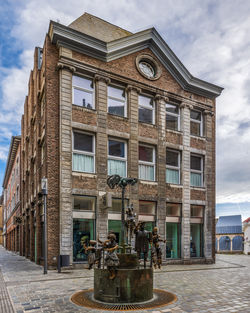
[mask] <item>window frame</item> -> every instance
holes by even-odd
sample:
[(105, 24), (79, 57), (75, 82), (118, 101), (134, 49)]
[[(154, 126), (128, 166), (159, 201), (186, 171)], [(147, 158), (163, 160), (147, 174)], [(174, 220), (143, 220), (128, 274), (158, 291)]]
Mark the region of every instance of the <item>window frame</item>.
[[(114, 160), (125, 161), (125, 172), (126, 176), (125, 176), (126, 178), (128, 174), (127, 171), (127, 141), (123, 139), (119, 139), (112, 137), (108, 137), (107, 144), (107, 171), (108, 169), (108, 161), (109, 159)], [(109, 155), (109, 140), (120, 142), (124, 143), (124, 157), (120, 157)]]
[[(96, 171), (96, 166), (95, 162), (96, 158), (95, 156), (96, 152), (95, 141), (95, 134), (87, 132), (86, 132), (79, 130), (73, 129), (72, 132), (72, 172), (79, 172), (79, 171), (73, 170), (73, 155), (74, 153), (77, 154), (92, 156), (93, 156), (93, 163), (94, 167), (93, 168), (93, 172), (80, 171), (81, 174), (82, 173), (89, 173), (94, 174)], [(92, 142), (93, 152), (92, 152), (77, 150), (74, 149), (74, 133), (86, 134), (87, 135), (92, 136)]]
[[(203, 112), (201, 110), (195, 109), (191, 109), (190, 112), (190, 134), (191, 136), (202, 137), (203, 135)], [(196, 123), (200, 125), (200, 133), (199, 135), (193, 134), (191, 132), (191, 122)], [(191, 111), (199, 112), (201, 115), (201, 119), (200, 121), (195, 119), (192, 119), (191, 116)]]
[[(167, 118), (167, 114), (168, 115), (172, 116), (177, 117), (177, 129), (172, 129), (167, 127), (167, 121), (166, 124), (166, 129), (172, 131), (180, 131), (180, 109), (179, 105), (173, 103), (167, 102), (165, 102), (165, 106), (166, 114), (165, 119)], [(167, 111), (167, 104), (176, 106), (178, 109), (178, 114), (170, 112)]]
[[(204, 187), (204, 156), (196, 154), (191, 153), (190, 156), (190, 186), (193, 187)], [(201, 170), (196, 170), (191, 168), (191, 158), (192, 156), (199, 157), (201, 160)], [(201, 174), (201, 186), (197, 186), (191, 185), (191, 173)]]
[[(88, 76), (76, 75), (72, 75), (72, 105), (73, 105), (84, 108), (92, 110), (95, 110), (96, 105), (95, 104), (95, 84), (93, 78), (93, 77)], [(79, 105), (74, 103), (74, 89), (75, 89), (91, 94), (92, 92), (92, 108), (88, 108), (86, 105), (85, 108), (82, 104), (81, 106)], [(87, 89), (80, 86), (74, 85), (73, 82), (73, 76), (83, 78), (81, 79), (91, 80), (93, 85), (93, 91), (91, 91)]]
[(182, 184), (181, 183), (181, 152), (178, 150), (170, 149), (166, 148), (166, 154), (167, 156), (167, 151), (171, 151), (177, 153), (178, 153), (178, 167), (173, 166), (169, 165), (168, 166), (166, 162), (166, 170), (169, 169), (178, 170), (178, 184), (172, 183), (167, 182), (167, 174), (166, 177), (166, 183), (178, 185)]
[[(115, 84), (111, 84), (107, 86), (107, 110), (108, 114), (114, 115), (116, 116), (123, 117), (127, 118), (127, 112), (128, 100), (127, 95), (126, 88), (120, 86)], [(109, 99), (116, 100), (114, 101), (119, 101), (120, 103), (124, 102), (124, 114), (123, 116), (109, 112)], [(109, 96), (109, 87), (119, 89), (124, 91), (125, 95), (125, 99), (124, 101), (118, 98), (111, 96)]]
[[(153, 96), (150, 96), (146, 94), (143, 93), (138, 95), (138, 121), (142, 123), (150, 124), (151, 125), (155, 125), (155, 114), (156, 106), (155, 101)], [(152, 123), (146, 122), (148, 121), (143, 121), (139, 119), (139, 109), (142, 108), (147, 109), (152, 111)], [(149, 107), (145, 105), (141, 105), (139, 100), (141, 95), (143, 97), (150, 98), (153, 102), (152, 109)]]
[[(142, 165), (146, 165), (151, 166), (153, 165), (154, 171), (154, 179), (152, 181), (156, 182), (156, 150), (154, 146), (152, 145), (145, 144), (143, 143), (139, 143), (138, 148), (138, 168), (142, 163)], [(141, 161), (139, 158), (139, 147), (142, 146), (149, 148), (152, 148), (153, 150), (153, 162)], [(139, 177), (140, 180), (149, 181), (144, 179), (143, 179)], [(139, 172), (138, 170), (138, 174), (139, 176)]]

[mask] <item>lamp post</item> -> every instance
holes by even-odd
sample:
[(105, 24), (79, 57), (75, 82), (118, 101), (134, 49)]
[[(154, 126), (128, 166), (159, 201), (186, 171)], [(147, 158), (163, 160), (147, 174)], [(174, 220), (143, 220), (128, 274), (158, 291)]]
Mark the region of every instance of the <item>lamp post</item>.
[(44, 247), (44, 274), (47, 274), (47, 199), (48, 189), (47, 182), (47, 178), (43, 177), (41, 183), (42, 188), (42, 192), (44, 199), (44, 222), (43, 229)]
[(116, 187), (120, 187), (122, 190), (122, 199), (121, 218), (122, 225), (121, 232), (121, 239), (122, 253), (126, 253), (125, 233), (125, 208), (124, 206), (125, 190), (128, 184), (132, 186), (136, 184), (138, 180), (135, 178), (123, 178), (116, 174), (115, 175), (111, 175), (107, 180), (107, 183), (110, 188), (113, 189)]

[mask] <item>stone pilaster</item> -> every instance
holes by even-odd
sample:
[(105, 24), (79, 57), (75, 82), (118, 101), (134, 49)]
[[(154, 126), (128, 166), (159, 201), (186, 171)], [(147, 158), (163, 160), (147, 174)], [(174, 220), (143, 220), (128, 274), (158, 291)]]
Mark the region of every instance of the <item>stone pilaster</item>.
[(206, 205), (204, 213), (204, 255), (206, 259), (212, 259), (213, 241), (214, 243), (213, 236), (214, 236), (213, 231), (215, 220), (214, 221), (215, 215), (215, 167), (213, 145), (213, 132), (212, 125), (213, 121), (212, 120), (213, 112), (209, 111), (204, 111), (204, 118), (206, 133), (206, 147), (205, 166), (204, 173), (205, 177), (206, 195)]
[(182, 214), (182, 227), (181, 250), (181, 257), (185, 260), (190, 259), (190, 110), (192, 106), (186, 102), (181, 105), (181, 123), (183, 135), (183, 140), (182, 163), (182, 177), (183, 191)]
[[(165, 105), (167, 98), (160, 95), (156, 95), (155, 99), (156, 103), (157, 114), (158, 136), (157, 153), (156, 151), (157, 159), (157, 163), (156, 167), (158, 170), (157, 172), (158, 190), (157, 217), (157, 225), (159, 229), (159, 232), (162, 238), (165, 238), (166, 216), (166, 132), (165, 128), (166, 120), (166, 110)], [(165, 253), (163, 253), (163, 257), (165, 257)]]
[(107, 186), (107, 142), (108, 138), (107, 133), (107, 86), (110, 81), (108, 78), (98, 75), (95, 76), (96, 90), (96, 98), (97, 118), (97, 122), (98, 132), (96, 135), (96, 172), (98, 173), (97, 186), (98, 193), (97, 202), (97, 215), (96, 219), (97, 231), (97, 235), (101, 240), (105, 239), (107, 235), (108, 224), (108, 214), (107, 210), (103, 208), (102, 203), (102, 197), (105, 193)]
[(60, 136), (59, 140), (60, 146), (60, 180), (59, 178), (60, 186), (60, 254), (70, 255), (70, 262), (72, 262), (73, 225), (72, 202), (71, 190), (72, 186), (71, 178), (72, 172), (72, 131), (71, 127), (72, 111), (72, 72), (74, 72), (74, 68), (68, 68), (62, 64), (58, 64), (60, 84), (60, 129), (59, 127)]

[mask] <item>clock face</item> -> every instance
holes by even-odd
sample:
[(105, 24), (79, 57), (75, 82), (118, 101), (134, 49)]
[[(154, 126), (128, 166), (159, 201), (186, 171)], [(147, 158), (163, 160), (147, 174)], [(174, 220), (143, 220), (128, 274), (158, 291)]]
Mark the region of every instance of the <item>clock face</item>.
[(139, 67), (142, 72), (148, 77), (150, 78), (154, 78), (155, 76), (155, 71), (153, 67), (151, 66), (152, 65), (144, 61), (142, 61), (139, 63)]

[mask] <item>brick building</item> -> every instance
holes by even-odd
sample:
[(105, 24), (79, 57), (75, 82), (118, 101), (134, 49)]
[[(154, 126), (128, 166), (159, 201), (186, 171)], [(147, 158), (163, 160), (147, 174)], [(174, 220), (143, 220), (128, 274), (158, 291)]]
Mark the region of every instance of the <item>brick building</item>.
[(6, 249), (18, 252), (20, 251), (21, 231), (20, 223), (21, 221), (21, 208), (20, 193), (21, 183), (20, 179), (21, 155), (21, 136), (12, 136), (7, 162), (3, 183), (3, 204), (4, 226), (3, 228), (4, 232), (4, 244)]
[(3, 225), (4, 227), (3, 218), (3, 196), (0, 196), (0, 245), (3, 245), (4, 244), (3, 235)]
[[(72, 262), (77, 263), (86, 261), (80, 242), (82, 237), (105, 238), (109, 229), (115, 230), (119, 241), (121, 193), (117, 190), (110, 190), (106, 183), (108, 175), (117, 173), (123, 176), (139, 178), (138, 184), (128, 189), (126, 195), (127, 203), (133, 203), (138, 219), (145, 222), (148, 230), (158, 224), (162, 237), (167, 239), (163, 257), (169, 262), (183, 263), (202, 262), (214, 262), (215, 228), (215, 98), (220, 95), (222, 88), (193, 77), (175, 55), (153, 27), (134, 34), (86, 13), (67, 26), (51, 21), (43, 48), (35, 48), (34, 67), (30, 75), (29, 88), (22, 120), (22, 189), (23, 243), (22, 254), (41, 264), (43, 258), (43, 204), (41, 196), (41, 177), (48, 177), (48, 261), (50, 266), (56, 265), (57, 254), (69, 254)], [(107, 195), (112, 195), (112, 205), (107, 207), (104, 200)]]

